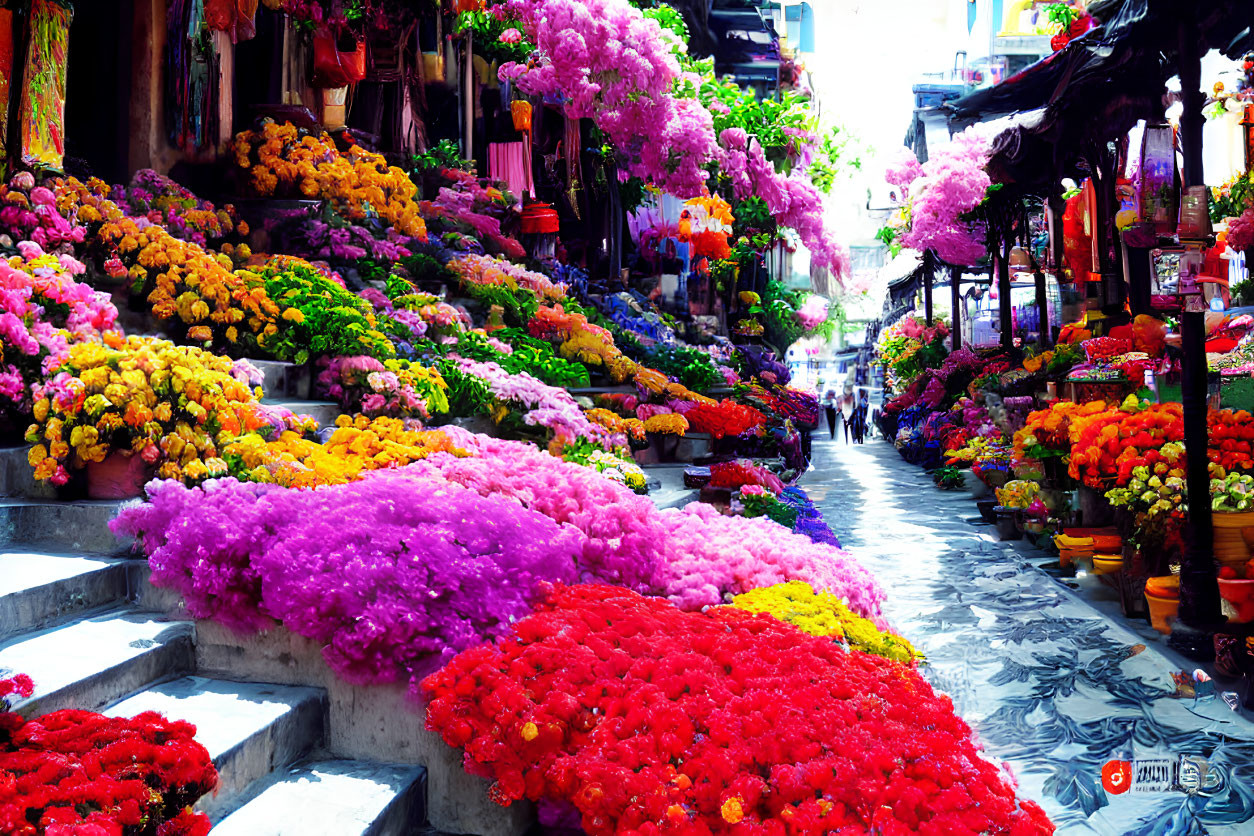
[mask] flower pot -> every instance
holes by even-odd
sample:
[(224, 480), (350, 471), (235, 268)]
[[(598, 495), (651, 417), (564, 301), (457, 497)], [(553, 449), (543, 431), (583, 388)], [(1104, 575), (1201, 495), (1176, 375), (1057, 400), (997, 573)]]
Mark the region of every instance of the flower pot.
[(1000, 507), (994, 508), (995, 523), (999, 540), (1006, 541), (1020, 539), (1022, 535), (1017, 526), (1015, 509)]
[(1250, 559), (1251, 555), (1249, 542), (1254, 534), (1254, 512), (1217, 512), (1212, 513), (1214, 535), (1214, 552), (1216, 560), (1222, 565), (1236, 565), (1244, 563)]
[(1254, 620), (1254, 580), (1218, 578), (1223, 613), (1232, 623), (1247, 623)]
[(1165, 634), (1171, 634), (1171, 620), (1177, 616), (1179, 607), (1179, 597), (1174, 598), (1162, 597), (1150, 594), (1147, 586), (1146, 599), (1149, 610), (1151, 624), (1155, 630)]
[(1093, 565), (1092, 574), (1097, 575), (1113, 574), (1122, 570), (1124, 562), (1123, 555), (1101, 554), (1093, 554)]
[(974, 498), (979, 499), (989, 496), (989, 488), (975, 473), (968, 469), (963, 472), (964, 486), (971, 494)]
[(996, 518), (994, 511), (996, 504), (995, 500), (989, 499), (982, 499), (977, 501), (977, 507), (984, 522), (991, 524), (996, 522)]
[(100, 462), (89, 462), (86, 467), (87, 479), (87, 496), (92, 499), (126, 499), (140, 496), (144, 485), (150, 477), (150, 466), (140, 456), (119, 452), (113, 452)]

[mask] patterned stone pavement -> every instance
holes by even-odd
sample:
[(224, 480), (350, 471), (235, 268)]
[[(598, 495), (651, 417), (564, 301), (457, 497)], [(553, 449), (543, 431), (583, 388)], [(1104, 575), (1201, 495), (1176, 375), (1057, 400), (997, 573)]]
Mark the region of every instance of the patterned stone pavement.
[[(981, 523), (970, 495), (937, 491), (926, 473), (901, 459), (891, 445), (876, 439), (858, 447), (824, 440), (814, 442), (815, 468), (801, 481), (845, 546), (878, 576), (887, 593), (886, 615), (929, 658), (923, 672), (935, 687), (951, 695), (957, 710), (971, 723), (990, 754), (1010, 765), (1023, 793), (1044, 806), (1062, 834), (1254, 834), (1254, 724), (1228, 708), (1220, 698), (1180, 698), (1171, 674), (1189, 664), (1164, 647), (1147, 626), (1124, 620), (1110, 594), (1098, 589), (1095, 580), (1064, 581), (1040, 567), (1057, 561), (1022, 543), (998, 543), (992, 528)], [(1101, 768), (1108, 759), (1183, 755), (1201, 755), (1223, 768), (1226, 786), (1211, 797), (1190, 797), (1181, 793), (1130, 793), (1111, 797), (1101, 787)]]

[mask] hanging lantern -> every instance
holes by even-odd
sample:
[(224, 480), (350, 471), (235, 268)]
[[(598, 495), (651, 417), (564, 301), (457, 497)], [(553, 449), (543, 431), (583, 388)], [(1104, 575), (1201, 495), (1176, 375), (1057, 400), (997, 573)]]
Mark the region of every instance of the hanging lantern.
[(530, 102), (519, 100), (515, 100), (510, 103), (511, 114), (515, 130), (521, 132), (530, 132), (532, 128), (532, 106)]

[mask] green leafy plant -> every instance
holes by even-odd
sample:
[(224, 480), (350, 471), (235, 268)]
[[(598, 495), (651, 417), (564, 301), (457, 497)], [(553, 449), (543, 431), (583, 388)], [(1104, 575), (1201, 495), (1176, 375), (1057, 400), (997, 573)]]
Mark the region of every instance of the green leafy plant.
[(421, 154), (414, 155), (411, 159), (411, 171), (420, 174), (445, 168), (459, 169), (466, 171), (473, 171), (473, 163), (469, 160), (463, 159), (460, 155), (460, 146), (455, 142), (448, 139), (439, 141), (436, 146)]
[(525, 63), (536, 48), (524, 38), (516, 43), (505, 43), (499, 38), (505, 31), (512, 28), (522, 33), (521, 27), (509, 19), (502, 19), (487, 11), (459, 12), (454, 29), (457, 33), (472, 32), (474, 52), (489, 61)]
[(842, 127), (837, 126), (824, 136), (808, 172), (813, 183), (822, 192), (829, 193), (837, 180), (849, 176), (862, 169), (861, 154), (865, 151), (863, 143)]
[(943, 490), (962, 490), (965, 486), (965, 478), (963, 470), (953, 466), (946, 465), (932, 471), (933, 480), (937, 487)]

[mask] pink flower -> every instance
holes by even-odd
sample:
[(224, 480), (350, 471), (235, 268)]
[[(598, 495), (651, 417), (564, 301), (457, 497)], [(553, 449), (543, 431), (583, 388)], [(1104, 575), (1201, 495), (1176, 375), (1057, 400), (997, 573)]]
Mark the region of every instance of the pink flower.
[(512, 27), (503, 31), (499, 37), (500, 42), (508, 44), (516, 44), (522, 42), (522, 33), (517, 29)]

